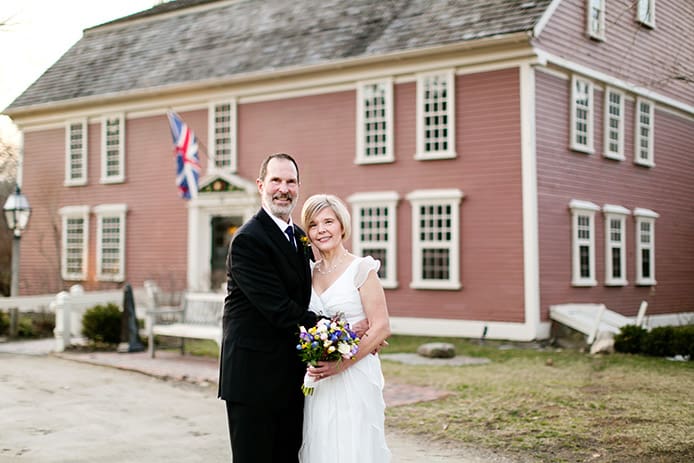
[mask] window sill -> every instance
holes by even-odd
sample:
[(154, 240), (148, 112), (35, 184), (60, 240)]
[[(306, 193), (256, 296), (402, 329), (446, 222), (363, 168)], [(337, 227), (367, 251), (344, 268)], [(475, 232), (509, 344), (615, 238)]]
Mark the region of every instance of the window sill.
[(450, 152), (446, 152), (424, 153), (415, 153), (414, 159), (420, 161), (436, 160), (445, 159), (453, 159), (457, 158), (457, 154), (454, 150)]
[(237, 168), (232, 166), (224, 167), (212, 166), (207, 169), (207, 174), (209, 175), (228, 174), (236, 174), (237, 172)]
[(425, 290), (458, 290), (462, 289), (462, 285), (460, 283), (452, 282), (429, 282), (420, 281), (416, 282), (410, 282), (410, 289)]
[(614, 153), (604, 153), (603, 156), (604, 158), (617, 161), (623, 161), (625, 160), (625, 156)]
[(617, 281), (606, 281), (603, 285), (610, 287), (624, 287), (628, 285), (628, 281), (624, 280), (621, 280)]
[(634, 164), (640, 166), (648, 168), (652, 168), (655, 167), (655, 163), (651, 161), (648, 161), (634, 160)]
[(381, 164), (394, 163), (395, 161), (394, 157), (390, 156), (384, 156), (380, 158), (356, 158), (354, 162), (356, 165), (360, 165)]
[(124, 183), (125, 181), (124, 177), (120, 177), (116, 178), (101, 178), (100, 181), (101, 184), (117, 184)]
[(653, 30), (655, 29), (655, 24), (654, 22), (650, 22), (639, 20), (641, 19), (636, 19), (637, 24), (638, 24), (646, 28)]
[(83, 181), (75, 182), (77, 181), (73, 181), (71, 182), (64, 182), (64, 187), (70, 188), (73, 187), (85, 186), (87, 185), (87, 181)]
[(582, 154), (591, 155), (595, 153), (594, 149), (587, 146), (579, 145), (571, 145), (569, 149), (580, 154)]
[(604, 33), (593, 33), (589, 32), (588, 35), (590, 39), (599, 42), (604, 42), (606, 41), (606, 37)]
[(120, 275), (100, 275), (96, 277), (98, 281), (111, 282), (122, 282), (124, 281), (124, 277)]
[(595, 280), (588, 280), (584, 281), (572, 281), (571, 285), (574, 287), (593, 287), (597, 286), (597, 281)]

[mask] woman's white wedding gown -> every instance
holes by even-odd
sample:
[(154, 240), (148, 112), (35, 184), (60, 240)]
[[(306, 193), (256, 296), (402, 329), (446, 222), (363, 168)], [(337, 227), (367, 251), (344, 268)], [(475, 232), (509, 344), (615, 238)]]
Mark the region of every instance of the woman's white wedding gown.
[[(386, 444), (384, 431), (385, 403), (383, 397), (384, 380), (378, 355), (369, 354), (339, 374), (316, 382), (314, 393), (306, 398), (304, 409), (303, 442), (299, 456), (300, 463), (388, 463), (391, 458), (391, 453)], [(310, 310), (329, 317), (342, 312), (350, 325), (366, 318), (360, 298), (359, 289), (365, 282), (370, 271), (378, 272), (380, 263), (371, 257), (355, 258), (335, 282), (320, 295), (312, 290)]]

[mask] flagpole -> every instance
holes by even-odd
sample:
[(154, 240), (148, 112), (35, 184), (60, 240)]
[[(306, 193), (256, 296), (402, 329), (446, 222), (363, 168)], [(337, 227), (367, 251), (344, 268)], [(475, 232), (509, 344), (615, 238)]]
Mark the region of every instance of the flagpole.
[(198, 138), (197, 142), (199, 146), (203, 148), (203, 153), (208, 160), (208, 161), (212, 162), (213, 161), (211, 157), (207, 154), (207, 149), (204, 143), (201, 142), (199, 138)]

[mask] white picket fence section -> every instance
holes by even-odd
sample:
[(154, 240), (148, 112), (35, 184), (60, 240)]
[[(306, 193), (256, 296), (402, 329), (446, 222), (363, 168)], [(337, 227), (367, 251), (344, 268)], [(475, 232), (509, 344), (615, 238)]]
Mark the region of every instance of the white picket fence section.
[[(87, 309), (96, 305), (103, 305), (113, 303), (121, 307), (123, 306), (124, 290), (118, 290), (84, 292), (80, 286), (74, 286), (69, 292), (64, 291), (57, 294), (0, 298), (0, 310), (7, 311), (11, 309), (17, 309), (21, 312), (41, 312), (54, 313), (56, 325), (54, 331), (56, 343), (56, 351), (61, 352), (67, 347), (73, 344), (73, 340), (81, 338), (82, 318)], [(144, 288), (133, 288), (137, 318), (145, 318), (147, 309), (146, 298)]]
[(56, 294), (49, 294), (47, 295), (19, 296), (20, 297), (4, 297), (0, 298), (0, 311), (8, 311), (11, 309), (17, 309), (21, 312), (52, 312), (51, 303), (55, 300)]

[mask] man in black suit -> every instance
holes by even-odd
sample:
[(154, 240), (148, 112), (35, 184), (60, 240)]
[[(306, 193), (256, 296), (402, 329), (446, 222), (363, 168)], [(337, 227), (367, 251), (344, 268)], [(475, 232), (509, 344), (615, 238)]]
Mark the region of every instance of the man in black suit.
[(263, 208), (237, 231), (231, 242), (227, 262), (228, 280), (223, 319), (223, 339), (220, 364), (219, 396), (226, 404), (233, 461), (237, 463), (297, 463), (302, 440), (303, 398), (301, 387), (305, 370), (296, 350), (299, 324), (309, 327), (317, 323), (316, 315), (308, 310), (311, 288), (308, 250), (301, 241), (304, 232), (292, 223), (291, 213), (297, 203), (299, 194), (299, 174), (296, 162), (289, 154), (271, 154), (262, 164), (257, 182)]

